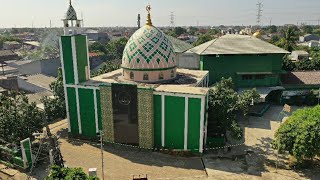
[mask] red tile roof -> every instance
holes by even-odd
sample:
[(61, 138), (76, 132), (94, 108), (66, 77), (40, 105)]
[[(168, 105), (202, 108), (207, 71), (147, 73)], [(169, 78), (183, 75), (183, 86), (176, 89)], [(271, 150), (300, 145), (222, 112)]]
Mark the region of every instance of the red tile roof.
[(285, 74), (283, 74), (281, 78), (282, 84), (287, 85), (320, 85), (320, 71), (307, 71), (305, 72), (292, 72)]

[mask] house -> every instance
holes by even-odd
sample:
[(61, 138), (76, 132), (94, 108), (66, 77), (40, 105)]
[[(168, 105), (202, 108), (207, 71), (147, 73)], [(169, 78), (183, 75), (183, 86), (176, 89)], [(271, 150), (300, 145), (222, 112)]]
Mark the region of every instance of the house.
[(20, 49), (22, 47), (21, 43), (14, 41), (7, 41), (3, 43), (3, 49), (6, 50), (13, 50)]
[(91, 41), (95, 41), (105, 43), (109, 41), (110, 39), (107, 33), (100, 32), (96, 30), (92, 30), (90, 29), (86, 31), (83, 33), (87, 35), (89, 40)]
[(309, 53), (305, 51), (299, 50), (297, 51), (293, 51), (290, 56), (292, 61), (296, 61), (307, 60), (309, 59)]
[(0, 50), (0, 62), (6, 61), (9, 60), (15, 60), (19, 59), (19, 57), (16, 53), (11, 50)]
[(189, 50), (187, 53), (193, 53), (197, 58), (191, 60), (196, 62), (194, 68), (198, 68), (201, 70), (208, 70), (209, 72), (210, 85), (215, 83), (221, 80), (221, 78), (232, 78), (237, 88), (254, 87), (271, 87), (280, 85), (280, 76), (282, 73), (283, 56), (289, 52), (271, 44), (254, 37), (246, 35), (238, 35), (231, 34), (222, 36), (203, 44)]
[(318, 41), (320, 40), (320, 37), (316, 35), (312, 34), (307, 34), (303, 36), (301, 36), (299, 37), (299, 41), (302, 42), (308, 42), (313, 40)]
[(320, 42), (318, 41), (313, 40), (309, 42), (308, 45), (310, 48), (317, 47), (319, 47), (320, 46)]
[(44, 74), (44, 75), (56, 77), (59, 67), (61, 67), (61, 62), (59, 58), (56, 58), (52, 59), (32, 60), (25, 60), (13, 61), (9, 61), (7, 62), (8, 66), (18, 69), (17, 75), (18, 74), (29, 75), (40, 74)]

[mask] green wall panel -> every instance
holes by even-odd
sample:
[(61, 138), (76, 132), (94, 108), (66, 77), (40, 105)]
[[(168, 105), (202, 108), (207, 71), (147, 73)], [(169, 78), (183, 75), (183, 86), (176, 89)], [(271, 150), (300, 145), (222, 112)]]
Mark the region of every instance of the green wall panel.
[(198, 150), (199, 148), (200, 130), (200, 121), (201, 119), (200, 115), (201, 107), (201, 99), (193, 98), (189, 98), (188, 105), (188, 149), (193, 150)]
[(61, 39), (62, 52), (64, 65), (66, 83), (69, 84), (73, 84), (75, 83), (74, 76), (73, 59), (72, 51), (71, 36), (62, 36)]
[(88, 64), (87, 43), (86, 36), (84, 35), (76, 35), (75, 37), (76, 49), (77, 61), (78, 73), (79, 81), (80, 83), (86, 81), (86, 68), (84, 67), (88, 66)]
[(154, 102), (153, 100), (154, 106), (154, 146), (157, 147), (161, 147), (162, 145), (161, 140), (161, 136), (162, 116), (161, 95), (154, 95)]
[(185, 119), (184, 115), (185, 109), (185, 98), (183, 97), (166, 96), (165, 99), (165, 147), (167, 148), (182, 149), (184, 148), (184, 129)]
[(97, 98), (97, 102), (98, 116), (98, 124), (99, 130), (102, 130), (102, 123), (101, 108), (101, 103), (100, 94), (100, 90), (97, 90), (96, 93)]
[(94, 97), (93, 90), (91, 89), (82, 89), (80, 88), (78, 89), (79, 95), (80, 113), (81, 119), (82, 135), (86, 137), (90, 137), (91, 138), (96, 137), (96, 131), (95, 114), (94, 101)]
[(202, 65), (202, 70), (208, 70), (209, 72), (210, 85), (217, 82), (221, 80), (222, 77), (229, 78), (227, 77), (232, 77), (235, 82), (236, 86), (242, 87), (261, 86), (274, 86), (279, 85), (280, 81), (278, 76), (264, 80), (260, 80), (254, 83), (250, 82), (241, 82), (241, 85), (236, 81), (241, 80), (237, 76), (236, 72), (271, 72), (276, 75), (281, 73), (281, 71), (283, 60), (283, 54), (270, 54), (266, 55), (241, 55), (227, 56), (221, 55), (218, 57), (211, 55), (205, 56), (201, 56), (200, 60)]
[(67, 90), (68, 103), (69, 117), (71, 130), (71, 134), (74, 135), (79, 135), (79, 131), (78, 120), (77, 111), (76, 94), (75, 89), (73, 88), (68, 87)]

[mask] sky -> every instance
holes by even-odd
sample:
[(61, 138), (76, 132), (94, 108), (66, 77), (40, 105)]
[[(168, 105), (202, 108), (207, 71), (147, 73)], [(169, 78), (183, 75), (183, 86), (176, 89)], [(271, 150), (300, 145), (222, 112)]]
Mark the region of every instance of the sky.
[[(256, 25), (257, 4), (257, 0), (72, 0), (74, 8), (76, 9), (79, 18), (83, 17), (85, 27), (103, 27), (126, 26), (136, 26), (137, 22), (137, 14), (141, 13), (141, 22), (144, 23), (146, 18), (146, 13), (145, 6), (150, 4), (152, 8), (151, 12), (154, 26), (170, 26), (170, 13), (174, 12), (174, 20), (176, 26), (198, 26), (239, 25)], [(53, 27), (62, 27), (61, 20), (68, 8), (68, 0), (0, 0), (0, 28), (7, 27), (40, 27), (49, 27), (50, 19)], [(260, 0), (263, 4), (263, 9), (261, 21), (262, 25), (269, 25), (271, 23), (276, 25), (304, 23), (311, 24), (318, 24), (318, 18), (320, 20), (320, 0)]]

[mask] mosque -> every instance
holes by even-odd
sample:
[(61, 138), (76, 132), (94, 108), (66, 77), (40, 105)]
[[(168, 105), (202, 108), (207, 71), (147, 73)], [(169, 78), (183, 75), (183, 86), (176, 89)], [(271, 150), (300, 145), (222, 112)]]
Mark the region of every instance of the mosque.
[(121, 68), (112, 72), (91, 78), (88, 51), (88, 40), (86, 35), (81, 34), (81, 22), (70, 2), (69, 8), (63, 21), (64, 25), (64, 34), (60, 39), (60, 47), (63, 72), (69, 134), (74, 137), (84, 139), (97, 139), (97, 133), (102, 132), (105, 142), (127, 144), (151, 149), (156, 148), (162, 148), (182, 150), (202, 153), (204, 148), (207, 136), (207, 118), (209, 71), (178, 69), (176, 63), (176, 57), (172, 43), (159, 28), (153, 25), (150, 12), (151, 8), (147, 6), (147, 17), (146, 24), (134, 33), (124, 49)]

